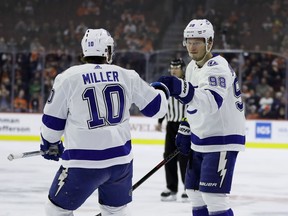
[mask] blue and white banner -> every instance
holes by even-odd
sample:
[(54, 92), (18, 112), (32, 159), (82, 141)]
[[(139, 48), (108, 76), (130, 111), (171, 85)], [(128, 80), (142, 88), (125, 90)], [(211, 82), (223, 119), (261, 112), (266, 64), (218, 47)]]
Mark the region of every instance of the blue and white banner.
[[(288, 148), (288, 121), (268, 120), (246, 120), (246, 147), (255, 147), (284, 148)], [(40, 137), (39, 137), (41, 120), (42, 114), (4, 113), (0, 113), (0, 140), (8, 140), (31, 141), (40, 141)], [(164, 120), (162, 127), (162, 132), (156, 131), (155, 127), (158, 123), (157, 119), (151, 119), (153, 118), (131, 116), (130, 122), (132, 139), (132, 144), (164, 144), (166, 124)]]

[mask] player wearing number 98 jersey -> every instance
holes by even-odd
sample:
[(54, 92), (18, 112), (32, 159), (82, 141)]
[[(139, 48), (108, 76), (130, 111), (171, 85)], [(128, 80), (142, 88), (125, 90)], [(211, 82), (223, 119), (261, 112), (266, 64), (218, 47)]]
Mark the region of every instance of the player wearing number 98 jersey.
[(236, 74), (225, 59), (221, 56), (217, 55), (208, 60), (202, 67), (197, 66), (196, 61), (192, 61), (187, 65), (186, 73), (187, 81), (189, 81), (195, 89), (193, 100), (188, 104), (186, 116), (190, 124), (191, 132), (191, 139), (192, 143), (191, 148), (196, 151), (203, 152), (230, 151), (240, 151), (245, 149), (245, 122), (243, 106), (239, 84)]
[[(133, 102), (143, 114), (149, 117), (160, 118), (167, 114), (169, 91), (165, 85), (156, 82), (151, 86), (141, 79), (136, 71), (127, 69), (111, 64), (113, 55), (114, 41), (108, 32), (103, 29), (88, 29), (83, 37), (82, 42), (83, 59), (86, 64), (72, 66), (55, 78), (53, 88), (45, 106), (42, 120), (41, 131), (42, 144), (40, 149), (45, 152), (44, 158), (55, 160), (62, 159), (62, 164), (55, 177), (49, 192), (49, 200), (46, 206), (46, 215), (53, 216), (72, 216), (74, 210), (80, 207), (93, 192), (98, 188), (100, 208), (102, 216), (113, 215), (128, 216), (127, 203), (131, 202), (131, 194), (133, 170), (133, 159), (129, 121), (130, 117), (129, 110)], [(64, 148), (60, 139), (64, 135)]]
[(191, 152), (185, 178), (185, 185), (187, 193), (192, 202), (192, 216), (233, 216), (233, 212), (230, 207), (228, 193), (230, 193), (234, 169), (238, 152), (244, 150), (245, 146), (245, 119), (243, 105), (241, 98), (241, 93), (236, 74), (225, 59), (219, 55), (213, 55), (211, 51), (214, 39), (214, 32), (212, 24), (207, 19), (194, 19), (188, 24), (184, 30), (184, 39), (183, 43), (192, 59), (186, 68), (185, 81), (172, 77), (161, 77), (158, 81), (164, 83), (169, 88), (171, 95), (187, 105), (186, 114), (188, 122), (181, 122), (176, 139), (176, 144), (179, 150), (185, 154)]

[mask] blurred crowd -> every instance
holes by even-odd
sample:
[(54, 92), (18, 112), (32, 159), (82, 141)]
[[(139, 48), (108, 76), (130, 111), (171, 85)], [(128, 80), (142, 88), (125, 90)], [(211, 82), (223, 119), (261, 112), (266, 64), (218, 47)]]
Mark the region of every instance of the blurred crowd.
[(156, 19), (151, 17), (157, 17), (157, 11), (161, 6), (161, 1), (143, 0), (138, 1), (128, 0), (85, 0), (81, 1), (75, 0), (69, 0), (69, 2), (56, 0), (29, 0), (25, 1), (9, 0), (3, 0), (0, 4), (1, 17), (0, 22), (0, 51), (23, 50), (53, 52), (59, 49), (71, 52), (79, 52), (79, 44), (82, 37), (87, 28), (98, 28), (102, 27), (108, 30), (116, 40), (118, 49), (124, 49), (144, 51), (152, 51), (156, 42), (161, 34), (160, 29), (165, 21), (165, 15)]
[(207, 0), (206, 8), (202, 8), (201, 3), (197, 8), (195, 17), (206, 17), (211, 20), (216, 27), (216, 34), (222, 35), (221, 39), (219, 38), (216, 44), (218, 49), (240, 49), (248, 51), (268, 51), (277, 53), (288, 57), (288, 24), (287, 20), (288, 14), (288, 0), (255, 0), (251, 1), (247, 0), (235, 0), (231, 1), (221, 0), (216, 1), (212, 0), (211, 1)]
[[(0, 78), (1, 82), (0, 91), (0, 112), (42, 112), (43, 105), (47, 99), (54, 80), (55, 76), (70, 66), (79, 63), (79, 57), (66, 53), (61, 52), (44, 55), (34, 52), (21, 52), (16, 54), (6, 53), (0, 53)], [(285, 58), (273, 55), (269, 53), (248, 52), (232, 53), (219, 53), (226, 56), (233, 68), (238, 74), (241, 85), (243, 101), (245, 102), (245, 111), (247, 119), (283, 119), (287, 118), (287, 102), (286, 73), (287, 67)], [(129, 65), (128, 59), (133, 61), (135, 65), (141, 66), (143, 70), (137, 70), (141, 76), (145, 77), (145, 65), (149, 68), (153, 61), (149, 61), (150, 58), (146, 58), (140, 57), (132, 59), (129, 57), (134, 54), (130, 52), (116, 53), (115, 63), (119, 65)], [(151, 56), (155, 54), (151, 52)]]
[(238, 49), (260, 51), (272, 51), (288, 56), (288, 0), (235, 0), (231, 1), (223, 0), (177, 0), (173, 1), (165, 0), (154, 1), (150, 0), (85, 0), (81, 1), (75, 0), (69, 0), (69, 3), (58, 0), (29, 0), (25, 1), (9, 0), (1, 0), (0, 7), (0, 51), (23, 50), (52, 52), (59, 49), (71, 52), (79, 52), (79, 42), (86, 29), (104, 27), (112, 34), (116, 41), (118, 50), (135, 50), (149, 52), (162, 47), (160, 41), (171, 23), (175, 22), (175, 15), (180, 13), (181, 18), (179, 25), (187, 24), (192, 18), (207, 18), (212, 21), (216, 34), (215, 49)]
[[(170, 24), (175, 21), (176, 14), (180, 15), (179, 25), (184, 25), (194, 18), (207, 18), (212, 21), (215, 29), (216, 36), (214, 49), (235, 50), (244, 50), (241, 54), (233, 54), (228, 58), (239, 74), (246, 110), (246, 116), (250, 119), (282, 119), (287, 118), (287, 71), (286, 58), (288, 58), (288, 0), (235, 0), (231, 1), (221, 0), (177, 0), (173, 1), (165, 0), (156, 1), (152, 0), (85, 0), (81, 1), (75, 0), (64, 1), (58, 0), (29, 0), (25, 1), (9, 0), (1, 0), (0, 7), (0, 82), (0, 112), (41, 112), (56, 75), (75, 63), (79, 63), (80, 41), (87, 28), (98, 28), (103, 27), (110, 31), (116, 42), (116, 49), (118, 53), (117, 64), (134, 69), (145, 79), (146, 67), (150, 68), (158, 63), (151, 61), (161, 48), (161, 40)], [(175, 50), (180, 48), (175, 44)]]
[(246, 119), (285, 119), (287, 115), (287, 91), (286, 84), (287, 86), (286, 76), (287, 64), (285, 58), (273, 55), (269, 53), (245, 52), (239, 57), (234, 57), (230, 58), (230, 64), (238, 74), (241, 85), (242, 96), (245, 106)]

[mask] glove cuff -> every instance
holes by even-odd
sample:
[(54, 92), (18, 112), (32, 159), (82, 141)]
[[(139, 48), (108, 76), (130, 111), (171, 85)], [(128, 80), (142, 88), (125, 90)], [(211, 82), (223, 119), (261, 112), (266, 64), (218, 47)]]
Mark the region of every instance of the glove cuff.
[(190, 132), (190, 127), (185, 125), (181, 125), (178, 130), (178, 133), (185, 135), (190, 135), (191, 131)]
[(194, 88), (191, 83), (187, 82), (188, 81), (182, 80), (180, 78), (181, 84), (181, 92), (178, 97), (177, 95), (175, 98), (179, 99), (183, 104), (187, 104), (188, 103), (193, 99), (194, 93)]

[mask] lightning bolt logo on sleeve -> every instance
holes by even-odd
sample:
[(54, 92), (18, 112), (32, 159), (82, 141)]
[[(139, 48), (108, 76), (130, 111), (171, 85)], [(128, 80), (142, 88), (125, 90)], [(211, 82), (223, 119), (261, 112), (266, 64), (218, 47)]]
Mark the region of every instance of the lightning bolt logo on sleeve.
[(67, 179), (68, 173), (68, 168), (63, 168), (62, 172), (61, 173), (58, 178), (58, 187), (59, 185), (57, 192), (56, 191), (55, 196), (57, 196), (57, 195), (63, 186), (65, 182), (66, 177)]
[(218, 167), (218, 172), (220, 172), (221, 179), (220, 186), (221, 188), (223, 183), (223, 182), (226, 175), (227, 170), (226, 167), (227, 160), (226, 157), (227, 152), (220, 152), (220, 155)]

